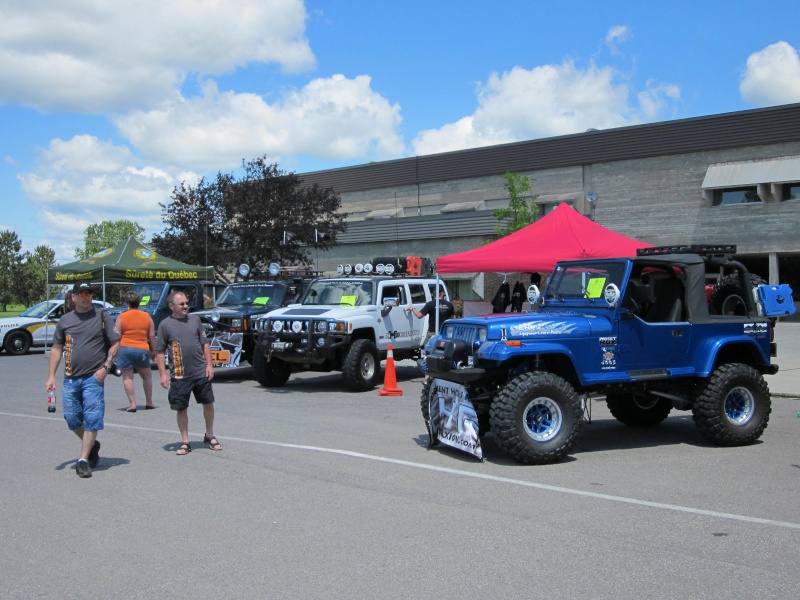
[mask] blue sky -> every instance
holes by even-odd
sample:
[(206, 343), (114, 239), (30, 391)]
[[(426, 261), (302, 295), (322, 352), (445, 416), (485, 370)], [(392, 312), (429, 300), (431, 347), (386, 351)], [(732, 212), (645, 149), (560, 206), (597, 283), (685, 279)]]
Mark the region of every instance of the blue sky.
[(193, 184), (200, 176), (236, 170), (243, 160), (266, 155), (286, 171), (305, 172), (536, 138), (800, 102), (800, 1), (722, 2), (561, 1), (311, 0), (5, 0), (0, 8), (0, 229), (15, 230), (27, 250), (44, 243), (55, 249), (58, 262), (70, 261), (89, 223), (126, 218), (142, 224), (150, 235), (163, 231), (160, 206), (182, 180)]

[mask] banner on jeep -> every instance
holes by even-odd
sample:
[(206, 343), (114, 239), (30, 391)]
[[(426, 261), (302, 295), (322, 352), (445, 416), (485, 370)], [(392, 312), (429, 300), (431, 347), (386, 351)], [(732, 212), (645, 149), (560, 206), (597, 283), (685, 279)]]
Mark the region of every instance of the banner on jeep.
[(439, 442), (464, 451), (482, 459), (482, 449), (480, 444), (478, 419), (465, 387), (459, 384), (439, 379), (435, 379), (430, 387), (428, 402), (429, 406), (429, 421), (427, 425), (430, 438), (430, 446), (434, 446)]
[(231, 368), (238, 367), (240, 362), (242, 350), (243, 338), (242, 333), (227, 333), (215, 332), (209, 339), (210, 349), (213, 367)]

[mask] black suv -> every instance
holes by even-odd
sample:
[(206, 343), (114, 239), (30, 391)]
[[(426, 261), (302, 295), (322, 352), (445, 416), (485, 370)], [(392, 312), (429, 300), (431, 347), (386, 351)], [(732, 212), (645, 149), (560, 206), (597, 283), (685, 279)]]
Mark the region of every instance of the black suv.
[(211, 346), (212, 360), (215, 366), (232, 367), (238, 366), (242, 360), (252, 363), (253, 347), (252, 321), (254, 317), (300, 301), (308, 283), (307, 279), (296, 277), (289, 280), (235, 282), (228, 286), (218, 299), (216, 305), (211, 309), (194, 313), (201, 319)]

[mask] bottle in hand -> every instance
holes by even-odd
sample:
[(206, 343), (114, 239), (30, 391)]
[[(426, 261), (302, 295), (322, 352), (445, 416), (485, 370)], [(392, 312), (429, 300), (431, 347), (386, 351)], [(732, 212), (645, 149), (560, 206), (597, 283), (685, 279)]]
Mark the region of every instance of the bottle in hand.
[(56, 399), (54, 391), (50, 389), (47, 396), (47, 407), (48, 413), (56, 413)]

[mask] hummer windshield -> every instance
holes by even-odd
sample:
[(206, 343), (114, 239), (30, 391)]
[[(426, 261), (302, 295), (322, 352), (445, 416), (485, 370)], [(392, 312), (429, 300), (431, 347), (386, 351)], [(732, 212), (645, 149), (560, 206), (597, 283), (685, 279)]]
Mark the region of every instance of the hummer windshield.
[(255, 283), (253, 284), (237, 284), (229, 286), (221, 295), (217, 302), (217, 306), (223, 306), (246, 305), (250, 306), (257, 305), (281, 306), (285, 290), (285, 286), (278, 286), (273, 283)]
[(549, 282), (545, 296), (546, 299), (567, 300), (583, 299), (594, 300), (603, 300), (605, 287), (612, 283), (621, 289), (626, 267), (626, 263), (622, 261), (610, 261), (604, 262), (588, 261), (584, 263), (566, 263), (557, 265)]
[(313, 283), (303, 300), (303, 305), (327, 305), (356, 306), (369, 305), (373, 303), (373, 297), (372, 282), (368, 281), (344, 280), (319, 280)]

